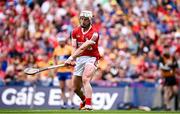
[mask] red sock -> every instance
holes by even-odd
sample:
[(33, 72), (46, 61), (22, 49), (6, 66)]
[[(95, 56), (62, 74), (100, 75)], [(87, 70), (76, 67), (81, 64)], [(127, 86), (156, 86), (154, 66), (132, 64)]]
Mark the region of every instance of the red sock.
[(91, 105), (91, 98), (86, 98), (86, 105)]

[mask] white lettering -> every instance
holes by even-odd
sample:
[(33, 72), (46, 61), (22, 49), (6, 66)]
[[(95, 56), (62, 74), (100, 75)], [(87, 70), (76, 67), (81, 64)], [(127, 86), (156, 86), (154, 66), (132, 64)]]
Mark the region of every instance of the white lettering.
[(93, 108), (98, 110), (101, 109), (107, 110), (111, 109), (111, 108), (115, 101), (118, 96), (118, 93), (113, 93), (111, 97), (110, 94), (111, 93), (97, 93), (99, 92), (93, 94)]
[[(7, 105), (13, 105), (15, 102), (16, 98), (15, 94), (18, 92), (16, 90), (12, 88), (10, 88), (6, 89), (2, 94), (2, 98), (1, 96), (2, 99), (2, 102)], [(10, 98), (8, 100), (8, 94)]]
[(111, 97), (109, 93), (106, 93), (105, 95), (106, 105), (102, 108), (105, 110), (109, 110), (111, 108), (115, 101), (118, 96), (118, 93), (113, 93)]
[(98, 110), (102, 109), (105, 103), (104, 93), (94, 93), (92, 99), (93, 97), (92, 101), (93, 99), (93, 108), (97, 110)]
[(17, 93), (16, 102), (17, 105), (26, 105), (26, 102), (27, 96), (25, 92), (21, 91), (22, 92)]
[[(49, 96), (46, 101), (45, 96), (48, 93), (37, 91), (35, 91), (34, 88), (30, 87), (31, 88), (24, 87), (18, 91), (16, 89), (12, 88), (8, 88), (2, 92), (2, 98), (1, 96), (2, 102), (6, 105), (14, 105), (25, 106), (25, 105), (29, 106), (33, 104), (35, 106), (41, 106), (45, 104), (45, 102), (50, 106), (59, 106), (61, 105), (63, 101), (61, 98), (60, 93), (61, 95), (61, 91), (59, 88), (55, 88), (49, 89), (47, 90), (51, 90), (49, 92)], [(116, 92), (112, 93), (106, 92), (96, 92), (94, 93), (93, 94), (92, 100), (93, 104), (93, 108), (98, 110), (103, 109), (103, 110), (107, 110), (111, 109), (113, 105), (117, 99), (118, 97), (118, 93)], [(79, 104), (81, 101), (77, 95), (74, 95), (73, 98), (73, 103), (77, 105), (79, 105)], [(69, 94), (70, 93), (65, 94), (68, 96)], [(69, 100), (68, 102), (70, 102)]]
[(45, 93), (41, 92), (39, 92), (35, 94), (34, 99), (34, 104), (39, 106), (44, 104), (45, 102)]
[(34, 88), (33, 87), (29, 87), (27, 94), (27, 105), (31, 105), (32, 103), (33, 98), (33, 94), (36, 94), (34, 92)]
[(3, 91), (2, 96), (1, 98), (3, 103), (6, 105), (32, 105), (33, 102), (35, 106), (36, 105), (43, 105), (45, 102), (45, 93), (43, 92), (37, 92), (35, 93), (33, 88), (32, 87), (28, 88), (24, 87), (26, 88), (22, 88), (19, 92), (15, 89), (13, 88), (9, 88)]
[(60, 105), (61, 104), (60, 99), (61, 90), (59, 89), (51, 89), (49, 94), (49, 98), (48, 103), (50, 105)]

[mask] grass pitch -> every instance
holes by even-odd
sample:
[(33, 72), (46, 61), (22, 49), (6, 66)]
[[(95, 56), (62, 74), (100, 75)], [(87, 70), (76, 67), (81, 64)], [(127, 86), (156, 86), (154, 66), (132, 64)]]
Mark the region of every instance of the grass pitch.
[(47, 110), (41, 109), (43, 110), (39, 110), (23, 109), (0, 109), (0, 114), (180, 114), (180, 111), (151, 111), (147, 112), (138, 110), (106, 110), (108, 111), (104, 110), (100, 110), (90, 111), (86, 111), (74, 110), (76, 109), (72, 110)]

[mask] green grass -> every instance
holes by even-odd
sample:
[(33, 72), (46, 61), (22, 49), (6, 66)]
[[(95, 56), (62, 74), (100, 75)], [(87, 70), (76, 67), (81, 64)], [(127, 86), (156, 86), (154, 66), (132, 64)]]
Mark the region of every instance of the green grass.
[(104, 110), (88, 111), (71, 110), (43, 110), (45, 109), (39, 110), (23, 109), (0, 109), (0, 114), (180, 114), (180, 111), (177, 112), (173, 111), (152, 111), (148, 112), (137, 110), (107, 110), (109, 111)]

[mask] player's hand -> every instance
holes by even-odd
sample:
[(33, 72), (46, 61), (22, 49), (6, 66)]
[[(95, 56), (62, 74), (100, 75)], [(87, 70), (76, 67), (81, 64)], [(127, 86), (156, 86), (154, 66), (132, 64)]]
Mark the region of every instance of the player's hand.
[(75, 63), (74, 62), (72, 57), (71, 56), (63, 63), (67, 66), (74, 66)]
[(67, 66), (71, 65), (72, 61), (73, 60), (68, 59), (63, 63)]

